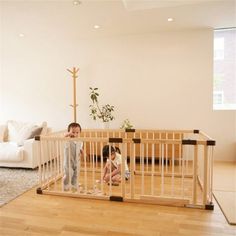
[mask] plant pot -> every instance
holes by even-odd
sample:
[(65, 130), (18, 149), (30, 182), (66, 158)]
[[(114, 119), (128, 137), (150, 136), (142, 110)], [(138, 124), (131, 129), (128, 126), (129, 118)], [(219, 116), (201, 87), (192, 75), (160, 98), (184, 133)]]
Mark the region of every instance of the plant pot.
[(110, 122), (103, 122), (103, 128), (105, 129), (109, 129), (110, 127)]

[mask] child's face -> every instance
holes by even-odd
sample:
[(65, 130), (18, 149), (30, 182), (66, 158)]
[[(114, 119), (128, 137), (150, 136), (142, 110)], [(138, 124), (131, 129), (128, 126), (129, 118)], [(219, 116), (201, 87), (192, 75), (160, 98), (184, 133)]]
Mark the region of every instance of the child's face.
[(71, 138), (77, 138), (79, 136), (80, 132), (80, 128), (78, 127), (72, 127), (71, 129), (70, 127), (69, 133)]
[(111, 155), (111, 160), (114, 160), (116, 155), (115, 152), (112, 152)]

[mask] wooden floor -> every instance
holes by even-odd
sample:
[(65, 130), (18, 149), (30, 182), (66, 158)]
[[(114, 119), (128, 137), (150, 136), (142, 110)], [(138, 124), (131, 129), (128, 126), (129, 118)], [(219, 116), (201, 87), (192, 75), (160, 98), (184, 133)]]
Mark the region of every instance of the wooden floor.
[(170, 207), (154, 205), (119, 202), (115, 202), (96, 200), (91, 200), (76, 198), (71, 198), (58, 196), (42, 195), (35, 194), (35, 189), (33, 189), (14, 200), (0, 209), (0, 235), (18, 235), (22, 236), (27, 235), (59, 235), (64, 236), (83, 235), (87, 236), (92, 235), (120, 235), (124, 236), (133, 235), (143, 235), (147, 236), (156, 235), (166, 236), (171, 235), (178, 235), (205, 236), (216, 235), (220, 236), (225, 235), (236, 235), (236, 226), (232, 226), (228, 224), (218, 205), (214, 202), (216, 210), (212, 211), (179, 207)]
[(232, 163), (233, 162), (215, 162), (214, 165), (214, 178), (213, 189), (218, 190), (232, 191), (236, 191), (236, 162)]

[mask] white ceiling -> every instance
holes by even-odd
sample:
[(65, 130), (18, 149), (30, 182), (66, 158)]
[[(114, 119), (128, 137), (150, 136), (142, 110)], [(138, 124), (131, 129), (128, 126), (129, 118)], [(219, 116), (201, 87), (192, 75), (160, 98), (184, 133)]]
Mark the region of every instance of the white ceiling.
[(212, 2), (212, 0), (176, 0), (172, 1), (164, 0), (123, 0), (124, 6), (125, 6), (127, 10), (140, 10), (156, 8), (171, 7), (181, 6), (186, 5), (196, 4), (205, 2)]
[[(32, 0), (26, 1), (0, 0), (1, 31), (4, 29), (12, 34), (24, 33), (25, 35), (30, 34), (38, 34), (51, 33), (60, 36), (60, 34), (71, 36), (78, 38), (127, 34), (136, 34), (151, 33), (166, 30), (176, 30), (206, 28), (215, 28), (236, 27), (236, 0), (177, 0), (173, 1), (145, 0), (81, 0), (81, 4), (74, 5), (72, 0)], [(102, 27), (96, 30), (92, 27), (96, 24)], [(166, 20), (170, 17), (174, 18), (173, 23)]]

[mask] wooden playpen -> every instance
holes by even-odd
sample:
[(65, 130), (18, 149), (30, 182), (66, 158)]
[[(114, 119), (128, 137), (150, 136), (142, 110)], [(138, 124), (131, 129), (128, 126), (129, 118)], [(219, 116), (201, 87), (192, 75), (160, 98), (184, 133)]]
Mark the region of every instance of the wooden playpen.
[[(83, 130), (79, 138), (65, 138), (62, 132), (55, 133), (48, 136), (44, 136), (36, 137), (36, 140), (40, 140), (40, 159), (39, 167), (40, 185), (36, 192), (40, 194), (48, 194), (75, 197), (120, 201), (148, 203), (213, 209), (212, 196), (213, 156), (213, 149), (215, 145), (215, 141), (199, 130), (132, 130)], [(80, 158), (80, 162), (77, 166), (78, 178), (76, 189), (69, 186), (69, 191), (64, 191), (63, 185), (64, 165), (64, 150), (65, 146), (69, 141), (82, 142), (84, 153)], [(119, 147), (122, 156), (121, 175), (122, 177), (118, 187), (103, 182), (103, 171), (106, 161), (102, 155), (102, 149), (106, 145)], [(126, 180), (124, 174), (126, 160), (128, 164), (130, 172), (130, 178)], [(41, 164), (48, 159), (50, 160), (45, 164)], [(69, 171), (69, 178), (72, 176)]]

